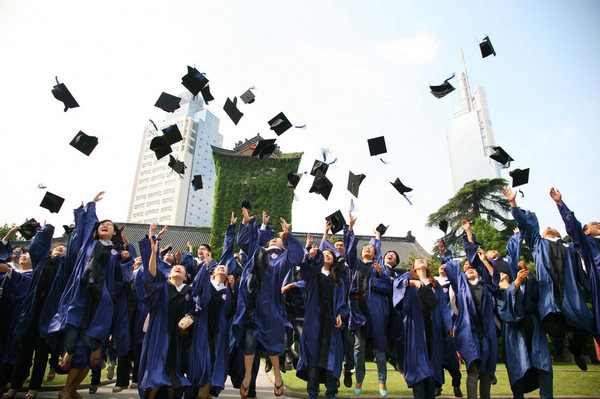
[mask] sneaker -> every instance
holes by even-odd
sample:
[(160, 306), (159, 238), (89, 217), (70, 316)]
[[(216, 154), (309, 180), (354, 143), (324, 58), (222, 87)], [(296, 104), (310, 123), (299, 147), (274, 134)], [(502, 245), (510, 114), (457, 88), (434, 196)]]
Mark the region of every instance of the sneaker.
[(107, 379), (112, 380), (114, 377), (114, 372), (115, 366), (113, 363), (109, 363), (107, 366), (106, 377)]
[(134, 382), (132, 382), (129, 386), (130, 389), (138, 389), (138, 384)]
[(352, 373), (350, 370), (346, 369), (344, 369), (344, 378), (343, 380), (344, 386), (350, 388), (352, 385)]
[(96, 393), (98, 389), (98, 385), (91, 385), (89, 388), (89, 394), (94, 394)]
[(54, 368), (50, 368), (50, 369), (47, 376), (47, 381), (51, 381), (54, 380), (55, 376), (56, 376), (56, 372), (55, 372)]
[(113, 387), (112, 391), (113, 393), (117, 393), (123, 391), (125, 388), (126, 387), (116, 386), (114, 387)]
[(463, 396), (463, 394), (461, 390), (460, 386), (456, 386), (458, 387), (454, 387), (454, 396), (460, 398), (464, 397)]
[(586, 361), (583, 355), (579, 355), (574, 357), (575, 362), (579, 368), (583, 371), (587, 371), (587, 366)]

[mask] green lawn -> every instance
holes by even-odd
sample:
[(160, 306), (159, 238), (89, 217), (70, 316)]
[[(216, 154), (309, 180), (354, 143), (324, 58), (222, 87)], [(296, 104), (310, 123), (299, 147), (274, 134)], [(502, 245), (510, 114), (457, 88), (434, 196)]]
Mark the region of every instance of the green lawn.
[[(56, 377), (50, 382), (46, 380), (47, 374), (48, 374), (49, 366), (47, 366), (44, 379), (42, 385), (43, 386), (56, 386), (54, 385), (62, 386), (66, 383), (67, 374), (56, 374)], [(91, 381), (91, 373), (90, 371), (82, 383), (83, 384), (89, 384)], [(106, 380), (106, 367), (101, 372), (101, 380)], [(29, 377), (22, 386), (27, 389), (29, 382)], [(113, 381), (116, 381), (116, 367), (115, 370), (115, 376)]]
[[(554, 396), (600, 396), (600, 365), (588, 365), (588, 372), (582, 372), (574, 364), (554, 364)], [(412, 391), (407, 386), (405, 382), (397, 371), (388, 368), (387, 387), (391, 396), (412, 396)], [(379, 387), (377, 379), (376, 365), (372, 362), (367, 362), (366, 366), (368, 370), (363, 385), (363, 396), (379, 396)], [(507, 374), (504, 364), (499, 364), (496, 375), (498, 382), (492, 386), (491, 396), (512, 396)], [(296, 377), (295, 370), (282, 374), (287, 389), (299, 392), (306, 392), (306, 382)], [(446, 381), (442, 391), (442, 396), (453, 396), (450, 376), (446, 371)], [(339, 391), (339, 396), (354, 396), (353, 388), (347, 388), (341, 383)], [(463, 366), (463, 375), (461, 383), (461, 388), (466, 398), (466, 373)], [(536, 391), (528, 395), (537, 395), (540, 391)], [(323, 393), (325, 386), (320, 386)]]

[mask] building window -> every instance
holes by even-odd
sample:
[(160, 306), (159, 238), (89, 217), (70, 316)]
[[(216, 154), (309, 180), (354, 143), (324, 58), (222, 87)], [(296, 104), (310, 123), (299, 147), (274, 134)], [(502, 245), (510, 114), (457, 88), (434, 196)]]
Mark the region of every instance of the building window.
[(164, 221), (169, 220), (171, 216), (167, 215), (169, 216), (161, 216), (159, 219), (159, 221)]
[(164, 184), (161, 182), (157, 183), (155, 183), (151, 185), (150, 186), (151, 189), (154, 188), (160, 187)]
[(144, 160), (150, 159), (155, 155), (153, 154), (148, 154), (144, 156), (143, 159)]
[(164, 177), (164, 175), (162, 174), (158, 175), (156, 175), (151, 177), (151, 181), (155, 181), (159, 179), (163, 179)]
[(136, 200), (145, 199), (146, 197), (146, 195), (144, 194), (142, 195), (140, 195), (136, 196)]
[(149, 178), (143, 178), (141, 179), (140, 179), (138, 183), (140, 184), (145, 183), (149, 181)]
[(138, 187), (137, 191), (145, 191), (148, 187), (146, 186), (142, 186), (144, 187)]
[(140, 204), (136, 204), (134, 207), (134, 209), (144, 208), (142, 207), (146, 206), (142, 203), (138, 203)]
[(136, 212), (138, 213), (134, 213), (133, 216), (134, 217), (138, 217), (143, 216), (143, 212)]
[(166, 206), (168, 207), (163, 207), (161, 210), (161, 212), (169, 212), (171, 211), (173, 207), (171, 206)]
[(165, 166), (162, 166), (155, 168), (151, 171), (154, 173), (162, 171), (166, 169), (166, 167)]
[(156, 191), (154, 192), (153, 192), (149, 194), (148, 193), (148, 198), (152, 198), (157, 196), (161, 194), (161, 191)]
[(154, 200), (146, 203), (146, 206), (151, 206), (160, 204), (160, 199), (156, 200)]
[(176, 180), (172, 179), (174, 180), (169, 180), (165, 182), (165, 186), (167, 185), (171, 185), (175, 184)]
[(167, 194), (174, 193), (175, 189), (174, 188), (170, 188), (165, 190), (164, 189), (163, 194)]
[(150, 174), (150, 170), (145, 170), (141, 172), (140, 175), (146, 175)]
[(147, 223), (151, 223), (155, 221), (155, 219), (153, 218), (148, 218), (150, 219), (146, 219), (142, 222)]
[(168, 198), (163, 198), (162, 201), (163, 205), (164, 203), (173, 202), (173, 197), (166, 197)]
[(142, 163), (141, 167), (144, 168), (148, 167), (152, 165), (152, 161), (150, 161), (148, 162)]
[(158, 213), (158, 208), (154, 209), (153, 209), (145, 211), (145, 215), (149, 215)]

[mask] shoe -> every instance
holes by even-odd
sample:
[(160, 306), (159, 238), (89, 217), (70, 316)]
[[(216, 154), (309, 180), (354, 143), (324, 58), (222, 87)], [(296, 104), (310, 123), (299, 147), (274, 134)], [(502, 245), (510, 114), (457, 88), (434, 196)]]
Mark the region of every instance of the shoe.
[(361, 394), (362, 392), (362, 387), (358, 388), (355, 387), (354, 390), (354, 394), (357, 396)]
[(112, 391), (113, 393), (117, 393), (122, 391), (127, 387), (116, 386), (114, 387), (113, 387)]
[(265, 373), (268, 373), (272, 368), (272, 364), (270, 362), (266, 362), (264, 367)]
[(114, 378), (114, 374), (115, 366), (111, 361), (107, 366), (106, 377), (107, 379), (111, 380)]
[(350, 388), (352, 385), (352, 374), (350, 370), (346, 369), (344, 369), (344, 378), (343, 380), (344, 386)]
[(277, 397), (279, 397), (283, 395), (284, 391), (284, 384), (283, 379), (280, 385), (274, 385), (274, 395)]
[(497, 379), (495, 375), (491, 377), (493, 378), (492, 379), (491, 383), (492, 385), (496, 385), (497, 383)]
[(69, 353), (65, 352), (64, 353), (59, 362), (60, 366), (61, 369), (66, 372), (67, 371), (70, 369), (73, 356), (68, 354)]
[(382, 397), (386, 397), (388, 394), (389, 393), (387, 389), (384, 389), (380, 388), (379, 390), (380, 394)]
[(37, 395), (37, 390), (35, 393), (31, 393), (29, 392), (25, 395), (25, 399), (36, 399)]
[(47, 381), (51, 381), (55, 378), (56, 374), (55, 370), (52, 368), (50, 368), (50, 369), (47, 376)]
[(15, 397), (18, 392), (18, 391), (13, 389), (9, 389), (4, 395), (2, 395), (1, 399), (11, 399)]
[(462, 398), (463, 396), (463, 394), (461, 390), (460, 386), (456, 387), (454, 387), (454, 396), (457, 397)]
[(579, 368), (583, 371), (587, 371), (587, 366), (586, 361), (583, 355), (579, 355), (574, 357), (575, 362)]
[(129, 389), (138, 389), (138, 384), (134, 382), (133, 382), (129, 385)]
[(95, 394), (97, 391), (98, 390), (98, 386), (96, 385), (91, 385), (89, 388), (89, 394)]
[(243, 399), (247, 399), (248, 397), (250, 385), (246, 386), (244, 386), (243, 381), (240, 385), (240, 397)]
[(398, 363), (394, 365), (394, 369), (402, 374), (404, 374), (403, 365), (400, 363)]
[(434, 390), (434, 396), (436, 396), (436, 397), (441, 395), (442, 391), (442, 390), (441, 386), (436, 386)]

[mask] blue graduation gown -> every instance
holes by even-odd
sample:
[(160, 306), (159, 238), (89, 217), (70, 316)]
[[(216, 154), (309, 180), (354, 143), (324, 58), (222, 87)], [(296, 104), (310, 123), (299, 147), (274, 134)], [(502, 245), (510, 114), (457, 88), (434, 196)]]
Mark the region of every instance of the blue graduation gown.
[[(321, 383), (326, 382), (326, 371), (330, 371), (336, 379), (340, 378), (344, 354), (343, 347), (342, 328), (335, 328), (337, 314), (345, 320), (347, 311), (344, 299), (344, 282), (341, 277), (338, 285), (333, 284), (332, 307), (332, 318), (328, 325), (322, 326), (320, 318), (319, 295), (319, 285), (318, 280), (324, 260), (322, 252), (320, 250), (314, 259), (309, 259), (301, 264), (301, 273), (305, 286), (305, 316), (301, 341), (301, 354), (296, 368), (298, 377), (304, 380), (308, 380), (308, 367), (321, 367), (320, 378)], [(320, 334), (322, 328), (329, 328), (331, 331), (328, 354), (325, 369), (320, 362), (321, 345)]]
[(425, 324), (421, 301), (417, 294), (418, 288), (407, 285), (411, 277), (409, 272), (395, 278), (394, 285), (393, 302), (394, 306), (402, 309), (404, 332), (404, 361), (405, 379), (409, 388), (426, 378), (432, 377), (442, 386), (444, 382), (444, 375), (442, 366), (443, 350), (442, 341), (452, 328), (450, 316), (442, 288), (439, 287), (433, 291), (437, 304), (431, 313), (432, 337), (432, 353), (428, 354), (428, 347), (426, 339)]
[(581, 224), (576, 218), (574, 214), (563, 202), (562, 205), (557, 205), (560, 213), (565, 225), (567, 232), (573, 239), (575, 247), (582, 257), (585, 263), (590, 285), (590, 295), (592, 303), (592, 308), (594, 319), (595, 332), (600, 334), (600, 251), (593, 237), (584, 233)]
[(1, 309), (9, 313), (7, 318), (9, 322), (7, 329), (8, 330), (4, 342), (0, 342), (0, 363), (15, 364), (16, 355), (18, 346), (14, 332), (18, 316), (18, 306), (25, 297), (27, 293), (29, 285), (31, 281), (33, 272), (20, 273), (13, 269), (10, 279), (5, 275), (1, 276), (0, 284), (3, 284), (3, 294), (0, 300)]
[[(289, 232), (284, 240), (285, 251), (277, 256), (273, 256), (269, 262), (259, 291), (256, 297), (255, 314), (254, 321), (256, 325), (251, 327), (255, 338), (265, 350), (282, 353), (285, 342), (285, 325), (288, 323), (281, 293), (281, 287), (285, 276), (292, 267), (301, 263), (304, 255), (302, 243)], [(233, 331), (238, 343), (242, 342), (244, 330), (247, 326), (247, 311), (246, 304), (248, 292), (248, 282), (251, 275), (259, 248), (259, 231), (255, 216), (249, 223), (241, 225), (238, 235), (238, 245), (244, 252), (253, 254), (243, 271), (238, 295), (236, 313), (233, 323)]]
[(549, 245), (548, 240), (541, 237), (539, 233), (539, 225), (535, 213), (523, 210), (514, 206), (511, 211), (520, 231), (532, 253), (536, 269), (536, 275), (539, 285), (539, 294), (538, 311), (542, 320), (550, 313), (562, 313), (568, 325), (582, 330), (591, 331), (594, 323), (593, 315), (587, 308), (583, 294), (578, 287), (578, 283), (589, 287), (589, 280), (583, 271), (581, 263), (575, 249), (571, 244), (566, 246), (568, 256), (564, 259), (564, 290), (562, 308), (555, 301), (553, 281), (550, 272)]
[(453, 259), (453, 255), (451, 250), (450, 249), (446, 249), (442, 255), (442, 253), (438, 253), (438, 257), (441, 264), (444, 264)]
[(475, 327), (474, 318), (476, 314), (476, 309), (467, 278), (460, 268), (460, 261), (452, 260), (446, 263), (445, 271), (453, 289), (456, 294), (458, 313), (454, 323), (455, 341), (458, 351), (465, 360), (468, 368), (474, 360), (481, 360), (480, 370), (493, 376), (495, 373), (498, 350), (496, 328), (493, 317), (494, 301), (489, 285), (484, 280), (484, 291), (482, 307), (483, 334), (481, 348), (479, 344), (479, 337)]
[[(152, 278), (147, 269), (149, 264), (144, 262), (144, 267), (141, 271), (146, 293), (144, 300), (149, 312), (149, 319), (148, 328), (143, 341), (138, 374), (138, 389), (140, 397), (144, 398), (148, 389), (176, 385), (180, 387), (190, 386), (190, 382), (184, 375), (182, 356), (183, 338), (179, 336), (175, 337), (169, 337), (169, 295), (167, 277), (169, 273), (169, 269), (163, 261), (157, 259), (156, 277)], [(176, 345), (176, 363), (175, 370), (167, 370), (173, 372), (177, 381), (173, 382), (168, 378), (165, 368), (170, 340)], [(150, 241), (147, 237), (139, 243), (141, 259), (149, 259), (151, 252)], [(192, 310), (193, 302), (191, 292), (186, 298), (186, 314)]]
[[(502, 321), (503, 344), (505, 349), (506, 367), (511, 386), (525, 377), (524, 392), (530, 392), (535, 389), (539, 388), (538, 379), (533, 375), (538, 371), (534, 369), (544, 370), (552, 375), (552, 366), (548, 344), (543, 326), (535, 308), (526, 314), (525, 303), (526, 296), (524, 284), (519, 290), (515, 290), (514, 282), (506, 289), (501, 289), (497, 296), (497, 311)], [(521, 323), (527, 314), (531, 315), (533, 330), (531, 347), (529, 352), (521, 331)], [(531, 276), (527, 280), (536, 278)]]

